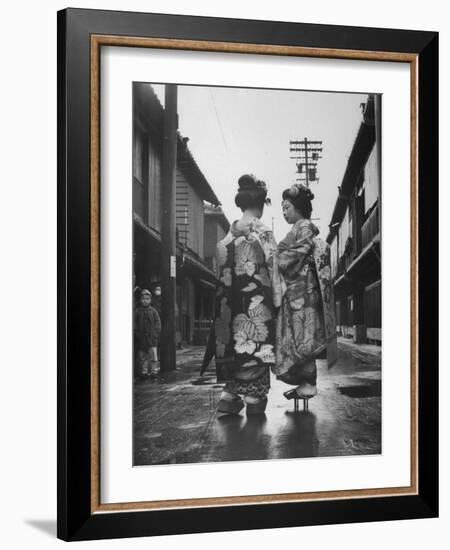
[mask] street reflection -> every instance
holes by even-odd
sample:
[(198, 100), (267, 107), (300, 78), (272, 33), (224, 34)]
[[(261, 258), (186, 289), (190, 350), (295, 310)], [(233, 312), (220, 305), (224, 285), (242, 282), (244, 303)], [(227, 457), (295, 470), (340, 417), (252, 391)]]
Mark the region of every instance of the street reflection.
[(216, 439), (220, 441), (220, 452), (221, 460), (225, 461), (244, 460), (253, 460), (266, 459), (269, 455), (271, 434), (266, 431), (267, 421), (266, 414), (245, 417), (236, 415), (222, 415), (217, 417), (217, 421), (212, 428), (213, 432), (212, 439)]
[(225, 461), (244, 460), (258, 460), (270, 458), (296, 458), (317, 456), (319, 451), (319, 443), (316, 430), (316, 416), (310, 411), (279, 411), (269, 421), (265, 414), (246, 417), (238, 415), (228, 415), (218, 416), (211, 430), (213, 431), (211, 439), (219, 443), (218, 447), (213, 454), (220, 453), (221, 460)]
[(274, 454), (277, 458), (297, 458), (317, 456), (319, 448), (319, 443), (316, 430), (316, 418), (315, 414), (309, 411), (286, 411), (282, 420), (279, 425), (274, 438), (275, 443)]

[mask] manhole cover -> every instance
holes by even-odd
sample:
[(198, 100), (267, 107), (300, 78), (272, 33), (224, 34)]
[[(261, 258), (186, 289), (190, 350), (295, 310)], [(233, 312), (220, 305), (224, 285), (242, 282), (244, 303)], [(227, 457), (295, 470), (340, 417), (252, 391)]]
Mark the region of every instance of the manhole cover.
[(339, 387), (338, 389), (341, 394), (348, 396), (352, 398), (359, 398), (381, 396), (381, 380), (373, 381), (369, 384), (360, 385), (344, 386)]

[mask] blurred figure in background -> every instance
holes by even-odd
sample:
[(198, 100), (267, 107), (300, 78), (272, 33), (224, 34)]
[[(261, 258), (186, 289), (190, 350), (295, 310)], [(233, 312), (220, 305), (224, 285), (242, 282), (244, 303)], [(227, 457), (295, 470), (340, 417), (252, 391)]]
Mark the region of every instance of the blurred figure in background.
[(152, 297), (152, 305), (157, 311), (161, 319), (161, 308), (162, 302), (161, 304), (162, 299), (161, 292), (161, 286), (158, 282), (153, 288)]

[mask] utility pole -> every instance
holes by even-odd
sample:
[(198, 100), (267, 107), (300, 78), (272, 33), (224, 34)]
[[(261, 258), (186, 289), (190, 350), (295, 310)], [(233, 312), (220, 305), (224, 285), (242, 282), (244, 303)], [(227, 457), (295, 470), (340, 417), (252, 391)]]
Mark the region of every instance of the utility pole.
[(161, 244), (161, 289), (162, 293), (161, 308), (162, 326), (160, 347), (161, 351), (161, 371), (165, 372), (176, 369), (176, 321), (175, 317), (176, 297), (176, 224), (175, 215), (177, 146), (178, 115), (177, 110), (177, 85), (170, 84), (165, 86), (165, 102), (163, 140), (161, 205), (162, 209)]
[(295, 154), (289, 158), (296, 160), (297, 172), (300, 176), (295, 180), (304, 184), (308, 187), (311, 182), (318, 182), (317, 169), (318, 160), (323, 157), (319, 155), (322, 151), (322, 141), (316, 141), (308, 140), (306, 137), (302, 140), (290, 140), (290, 152)]
[[(381, 209), (382, 189), (382, 166), (381, 157), (382, 153), (381, 132), (381, 94), (375, 94), (374, 97), (375, 122), (376, 142), (377, 164), (378, 190), (378, 208), (379, 226), (380, 236), (382, 237), (381, 230), (382, 232), (382, 213)], [(380, 254), (381, 256), (382, 244), (382, 240), (380, 237)]]

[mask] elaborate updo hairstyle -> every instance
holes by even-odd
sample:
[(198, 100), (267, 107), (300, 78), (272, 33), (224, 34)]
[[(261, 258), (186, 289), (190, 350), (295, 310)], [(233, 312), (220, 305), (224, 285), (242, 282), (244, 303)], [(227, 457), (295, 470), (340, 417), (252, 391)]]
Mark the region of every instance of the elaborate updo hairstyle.
[(270, 199), (267, 198), (267, 189), (266, 185), (263, 181), (259, 180), (252, 174), (245, 174), (238, 179), (238, 191), (235, 198), (235, 204), (243, 211), (253, 208), (263, 208), (264, 204), (270, 204)]
[(282, 198), (283, 200), (287, 200), (292, 203), (295, 208), (304, 218), (309, 219), (311, 215), (312, 211), (312, 200), (314, 199), (314, 195), (309, 188), (301, 184), (293, 184), (290, 188), (283, 191)]

